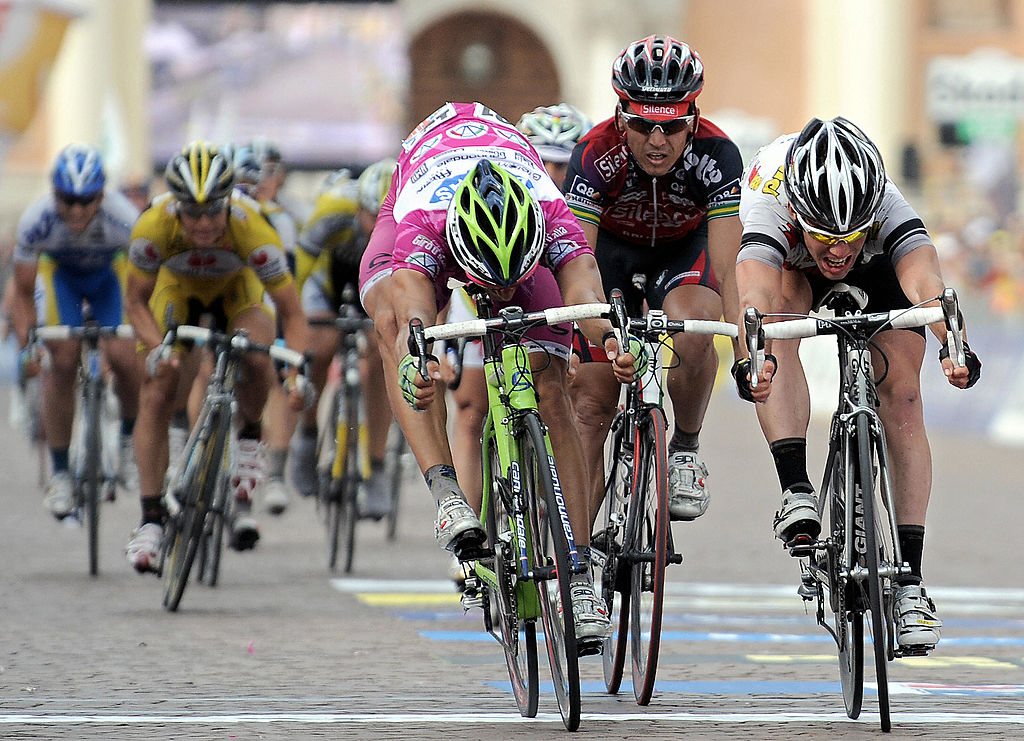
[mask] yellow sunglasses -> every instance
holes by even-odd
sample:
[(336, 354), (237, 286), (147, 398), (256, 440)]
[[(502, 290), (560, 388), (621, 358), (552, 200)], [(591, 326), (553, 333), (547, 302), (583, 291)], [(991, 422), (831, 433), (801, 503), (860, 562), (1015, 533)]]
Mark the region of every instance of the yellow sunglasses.
[(840, 236), (834, 236), (821, 233), (806, 229), (805, 228), (804, 232), (819, 242), (828, 245), (834, 245), (840, 243), (852, 243), (867, 235), (867, 230), (856, 231), (846, 235)]

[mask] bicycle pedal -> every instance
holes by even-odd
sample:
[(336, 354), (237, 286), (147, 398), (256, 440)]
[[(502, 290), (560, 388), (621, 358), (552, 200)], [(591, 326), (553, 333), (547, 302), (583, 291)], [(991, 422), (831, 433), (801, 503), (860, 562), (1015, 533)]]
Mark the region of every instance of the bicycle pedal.
[(901, 647), (897, 646), (894, 650), (894, 658), (912, 658), (928, 656), (935, 647), (936, 646), (918, 647)]
[(464, 533), (451, 543), (450, 548), (460, 562), (481, 560), (494, 555), (493, 550), (485, 545), (485, 535), (483, 531), (471, 530)]
[(795, 558), (808, 557), (812, 555), (816, 548), (817, 543), (816, 539), (804, 534), (799, 534), (789, 541), (785, 543), (784, 547), (789, 551), (789, 555)]
[(604, 641), (601, 639), (592, 638), (588, 639), (577, 639), (577, 656), (582, 657), (595, 655), (599, 655), (603, 653)]

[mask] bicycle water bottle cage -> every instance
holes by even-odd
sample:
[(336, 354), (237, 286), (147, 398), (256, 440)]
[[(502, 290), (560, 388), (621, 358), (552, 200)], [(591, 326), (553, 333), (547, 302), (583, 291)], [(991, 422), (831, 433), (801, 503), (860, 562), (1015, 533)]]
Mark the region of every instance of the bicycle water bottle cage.
[(840, 282), (833, 285), (829, 291), (818, 305), (832, 309), (836, 316), (850, 315), (861, 313), (868, 304), (868, 296), (864, 289)]

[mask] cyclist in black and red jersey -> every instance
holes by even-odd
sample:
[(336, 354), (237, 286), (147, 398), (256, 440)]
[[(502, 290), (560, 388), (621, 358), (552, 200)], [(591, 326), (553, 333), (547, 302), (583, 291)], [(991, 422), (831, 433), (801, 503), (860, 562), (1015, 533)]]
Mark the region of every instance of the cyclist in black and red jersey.
[[(671, 319), (738, 319), (734, 272), (741, 232), (738, 215), (741, 156), (733, 142), (711, 122), (701, 118), (695, 101), (704, 86), (703, 61), (688, 45), (668, 36), (651, 36), (628, 45), (613, 64), (612, 84), (620, 100), (614, 116), (593, 128), (574, 149), (564, 186), (566, 199), (596, 254), (606, 294), (616, 287), (623, 291), (630, 313), (638, 316), (644, 306), (664, 310)], [(674, 520), (694, 520), (708, 508), (707, 469), (698, 452), (698, 439), (719, 363), (711, 337), (675, 335), (672, 342), (681, 362), (669, 372), (668, 387), (675, 414), (675, 429), (669, 447), (669, 512)], [(573, 390), (577, 417), (590, 470), (597, 473), (592, 483), (594, 513), (602, 496), (603, 445), (620, 393), (611, 371), (601, 364), (582, 364)]]

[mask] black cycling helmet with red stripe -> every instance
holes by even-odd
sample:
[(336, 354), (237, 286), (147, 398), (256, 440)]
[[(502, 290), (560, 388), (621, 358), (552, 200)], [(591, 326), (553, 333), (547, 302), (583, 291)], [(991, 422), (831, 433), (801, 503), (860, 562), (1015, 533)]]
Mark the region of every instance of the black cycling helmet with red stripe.
[(632, 43), (623, 50), (613, 64), (612, 85), (620, 99), (642, 103), (692, 103), (702, 90), (704, 82), (703, 65), (700, 56), (685, 43), (668, 36), (652, 35)]

